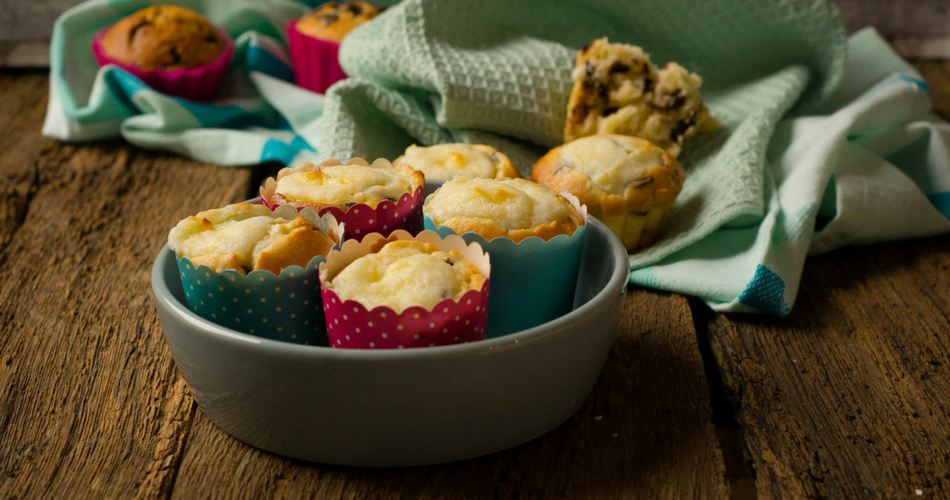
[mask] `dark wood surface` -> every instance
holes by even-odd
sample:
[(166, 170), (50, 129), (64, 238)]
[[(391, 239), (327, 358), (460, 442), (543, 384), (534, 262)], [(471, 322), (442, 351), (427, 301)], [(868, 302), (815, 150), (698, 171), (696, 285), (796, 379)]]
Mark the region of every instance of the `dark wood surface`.
[[(696, 327), (708, 341), (745, 440), (747, 455), (756, 473), (756, 485), (760, 498), (917, 498), (950, 498), (950, 235), (933, 238), (844, 249), (807, 260), (800, 291), (793, 313), (785, 320), (733, 315), (703, 315)], [(950, 116), (950, 62), (917, 64), (934, 92), (936, 107), (944, 117)]]
[[(0, 498), (268, 498), (755, 498), (919, 498), (950, 498), (950, 236), (870, 246), (832, 253), (808, 260), (797, 305), (788, 320), (712, 314), (700, 303), (675, 295), (631, 288), (625, 301), (622, 327), (598, 385), (578, 414), (545, 436), (505, 452), (452, 464), (404, 469), (365, 469), (326, 466), (287, 459), (246, 446), (216, 428), (194, 403), (164, 343), (149, 288), (149, 268), (170, 227), (187, 214), (249, 197), (260, 171), (212, 167), (173, 156), (139, 150), (118, 142), (76, 146), (39, 137), (48, 90), (45, 74), (0, 75), (0, 389)], [(950, 109), (950, 65), (943, 63), (919, 64), (945, 117)]]

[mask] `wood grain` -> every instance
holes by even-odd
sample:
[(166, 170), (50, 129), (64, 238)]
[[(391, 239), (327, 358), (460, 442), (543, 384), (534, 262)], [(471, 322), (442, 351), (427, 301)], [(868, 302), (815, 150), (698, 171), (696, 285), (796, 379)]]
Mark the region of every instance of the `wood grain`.
[[(174, 492), (176, 498), (235, 497), (239, 498), (296, 497), (355, 499), (368, 498), (589, 498), (728, 498), (723, 461), (712, 423), (708, 392), (688, 305), (684, 298), (631, 289), (624, 303), (623, 325), (602, 377), (589, 400), (573, 418), (545, 436), (505, 452), (451, 464), (401, 469), (363, 469), (307, 464), (278, 457), (246, 446), (224, 434), (199, 414), (188, 442)], [(209, 481), (210, 476), (230, 478), (228, 483)]]
[[(709, 316), (699, 330), (708, 328), (707, 337), (745, 437), (747, 456), (756, 474), (756, 487), (761, 498), (950, 498), (950, 281), (950, 236), (851, 248), (807, 260), (796, 306), (789, 318), (782, 320), (735, 316)], [(933, 90), (938, 111), (950, 117), (950, 66), (946, 63), (917, 64)]]
[(119, 142), (81, 146), (64, 145), (39, 136), (49, 83), (45, 75), (0, 76), (0, 188), (0, 342), (0, 498), (134, 497), (153, 498), (170, 494), (197, 408), (182, 382), (163, 341), (149, 287), (149, 269), (171, 226), (183, 215), (247, 197), (249, 171), (216, 168), (170, 156), (141, 152)]

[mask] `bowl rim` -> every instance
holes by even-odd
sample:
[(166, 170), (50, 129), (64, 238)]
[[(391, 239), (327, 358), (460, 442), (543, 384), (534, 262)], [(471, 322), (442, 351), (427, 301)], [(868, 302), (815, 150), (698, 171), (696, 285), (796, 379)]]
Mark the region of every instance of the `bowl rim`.
[(227, 328), (200, 317), (188, 309), (175, 298), (164, 279), (164, 263), (171, 251), (166, 244), (162, 247), (153, 264), (151, 274), (151, 286), (157, 307), (160, 302), (168, 312), (203, 335), (211, 336), (238, 346), (259, 348), (280, 356), (362, 361), (383, 360), (423, 359), (478, 353), (541, 339), (554, 334), (569, 324), (580, 321), (590, 312), (606, 300), (622, 282), (621, 291), (625, 291), (629, 273), (629, 259), (625, 248), (620, 240), (602, 223), (592, 217), (587, 222), (607, 236), (610, 251), (615, 260), (611, 275), (606, 285), (583, 305), (558, 318), (531, 328), (499, 337), (486, 339), (468, 343), (412, 349), (336, 349), (331, 347), (303, 345), (258, 337)]

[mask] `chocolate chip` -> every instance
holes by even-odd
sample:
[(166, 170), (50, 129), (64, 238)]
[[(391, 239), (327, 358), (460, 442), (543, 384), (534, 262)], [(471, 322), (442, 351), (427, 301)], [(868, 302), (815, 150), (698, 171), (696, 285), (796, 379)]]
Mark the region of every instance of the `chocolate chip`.
[(583, 46), (580, 52), (582, 53), (582, 54), (587, 52), (589, 50), (590, 46), (591, 45), (587, 44)]
[(625, 73), (630, 71), (630, 66), (620, 62), (616, 62), (609, 68), (609, 74), (621, 73)]
[(341, 11), (347, 11), (351, 12), (355, 16), (359, 16), (363, 10), (361, 6), (353, 2), (348, 1), (342, 6)]
[(584, 120), (588, 110), (586, 103), (581, 103), (572, 110), (571, 116), (572, 120), (579, 122)]
[(654, 86), (654, 80), (650, 78), (644, 78), (643, 83), (643, 93), (647, 93), (653, 90)]
[(645, 186), (651, 184), (655, 179), (651, 176), (647, 176), (642, 178), (637, 179), (630, 183), (630, 186), (635, 187), (640, 187)]
[(598, 95), (601, 99), (605, 101), (609, 99), (609, 90), (606, 85), (602, 84), (603, 83), (598, 83), (597, 85), (596, 83), (598, 94)]
[(654, 100), (648, 104), (655, 109), (672, 110), (678, 109), (685, 104), (686, 97), (684, 92), (680, 91), (674, 94), (672, 93), (666, 93), (656, 96)]
[(585, 63), (585, 68), (586, 76), (589, 78), (593, 77), (595, 70), (592, 64), (589, 61)]
[(354, 202), (346, 202), (341, 205), (341, 206), (345, 208), (349, 208), (357, 204)]
[(690, 116), (676, 123), (672, 128), (670, 136), (670, 140), (676, 143), (682, 143), (682, 138), (690, 129), (693, 125), (693, 115), (691, 114)]
[(182, 57), (178, 47), (172, 47), (169, 53), (172, 59), (171, 63), (172, 65), (181, 63)]
[(332, 13), (320, 15), (318, 19), (328, 26), (335, 22), (339, 19), (339, 15)]
[(204, 35), (204, 40), (208, 43), (212, 44), (216, 44), (218, 43), (218, 39), (216, 35), (212, 32), (209, 32)]
[(602, 110), (601, 115), (603, 117), (609, 116), (618, 111), (619, 107), (607, 107)]

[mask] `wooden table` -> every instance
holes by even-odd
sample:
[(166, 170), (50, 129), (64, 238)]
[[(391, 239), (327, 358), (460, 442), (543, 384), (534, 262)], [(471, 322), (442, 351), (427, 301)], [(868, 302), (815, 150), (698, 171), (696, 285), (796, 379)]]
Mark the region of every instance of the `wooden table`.
[[(120, 497), (231, 498), (293, 497), (344, 498), (755, 498), (950, 498), (950, 236), (861, 247), (808, 259), (796, 307), (788, 319), (712, 314), (702, 303), (677, 295), (631, 288), (625, 301), (622, 327), (598, 386), (577, 415), (545, 436), (505, 452), (457, 463), (405, 469), (363, 469), (317, 465), (283, 458), (247, 446), (216, 428), (198, 409), (165, 346), (149, 287), (149, 268), (170, 227), (187, 214), (251, 197), (264, 170), (217, 168), (169, 155), (142, 151), (118, 141), (86, 145), (64, 144), (39, 136), (49, 88), (45, 74), (0, 74), (0, 372), (0, 498)], [(944, 117), (950, 115), (950, 63), (919, 63)]]

